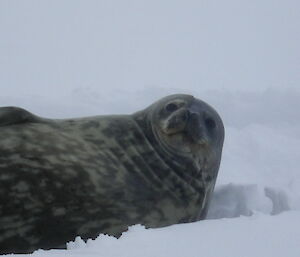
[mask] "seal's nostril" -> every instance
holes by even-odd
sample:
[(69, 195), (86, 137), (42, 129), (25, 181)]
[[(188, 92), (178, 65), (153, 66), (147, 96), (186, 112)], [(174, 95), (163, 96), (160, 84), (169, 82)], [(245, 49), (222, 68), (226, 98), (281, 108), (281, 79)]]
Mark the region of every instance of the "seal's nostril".
[(199, 120), (199, 114), (195, 113), (190, 113), (189, 116), (190, 119), (194, 122), (198, 120)]

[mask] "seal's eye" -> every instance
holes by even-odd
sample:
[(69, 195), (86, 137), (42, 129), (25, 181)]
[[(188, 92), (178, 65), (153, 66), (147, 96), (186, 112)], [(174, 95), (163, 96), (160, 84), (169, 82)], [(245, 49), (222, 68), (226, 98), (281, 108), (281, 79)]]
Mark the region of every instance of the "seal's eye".
[(214, 129), (216, 126), (216, 125), (215, 121), (211, 118), (206, 118), (205, 121), (206, 126), (210, 129)]
[(174, 103), (170, 103), (166, 105), (165, 108), (168, 112), (173, 112), (178, 109), (178, 105)]

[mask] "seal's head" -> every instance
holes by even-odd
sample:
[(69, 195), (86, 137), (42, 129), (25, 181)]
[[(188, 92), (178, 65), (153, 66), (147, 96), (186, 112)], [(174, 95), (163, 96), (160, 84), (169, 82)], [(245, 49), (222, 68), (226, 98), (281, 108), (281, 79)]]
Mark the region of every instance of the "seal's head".
[(194, 160), (196, 166), (202, 165), (199, 163), (203, 163), (203, 158), (207, 158), (220, 159), (224, 138), (224, 127), (221, 118), (213, 108), (204, 102), (189, 95), (178, 94), (174, 95), (171, 95), (161, 99), (149, 107), (147, 112), (150, 113), (151, 127), (154, 136), (164, 150), (169, 153), (182, 156), (189, 157)]

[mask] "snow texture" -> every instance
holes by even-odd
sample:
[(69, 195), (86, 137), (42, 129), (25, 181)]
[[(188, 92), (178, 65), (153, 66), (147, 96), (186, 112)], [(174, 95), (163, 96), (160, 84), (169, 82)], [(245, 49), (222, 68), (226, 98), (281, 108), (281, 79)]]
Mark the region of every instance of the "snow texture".
[(146, 107), (154, 101), (166, 95), (174, 93), (189, 93), (206, 101), (218, 110), (225, 123), (226, 134), (222, 161), (216, 186), (207, 220), (189, 224), (183, 224), (157, 229), (145, 229), (140, 225), (133, 226), (118, 239), (103, 235), (86, 243), (79, 238), (67, 245), (67, 250), (36, 251), (32, 256), (37, 257), (75, 256), (94, 257), (126, 256), (135, 257), (184, 257), (300, 257), (300, 251), (300, 97), (299, 46), (300, 6), (299, 1), (258, 1), (170, 1), (92, 1), (67, 0), (63, 1), (37, 0), (19, 1), (1, 0), (0, 5), (0, 90), (0, 106), (13, 105), (21, 106), (38, 115), (53, 118), (61, 118), (120, 113), (131, 113)]
[[(98, 257), (114, 257), (118, 256), (127, 257), (137, 256), (152, 257), (166, 257), (170, 256), (175, 257), (189, 256), (224, 257), (240, 256), (247, 257), (263, 257), (267, 256), (278, 257), (286, 256), (291, 257), (299, 257), (299, 249), (300, 227), (299, 220), (300, 216), (300, 212), (288, 212), (286, 213), (272, 217), (260, 214), (256, 214), (250, 217), (242, 217), (238, 219), (221, 219), (214, 221), (209, 220), (182, 225), (174, 225), (167, 228), (155, 229), (145, 229), (139, 225), (133, 226), (119, 239), (103, 235), (99, 236), (96, 240), (90, 240), (86, 243), (78, 237), (74, 242), (68, 244), (68, 250), (37, 251), (31, 256), (36, 257), (44, 257), (48, 256), (53, 257), (73, 256)], [(17, 255), (24, 257), (29, 255)]]

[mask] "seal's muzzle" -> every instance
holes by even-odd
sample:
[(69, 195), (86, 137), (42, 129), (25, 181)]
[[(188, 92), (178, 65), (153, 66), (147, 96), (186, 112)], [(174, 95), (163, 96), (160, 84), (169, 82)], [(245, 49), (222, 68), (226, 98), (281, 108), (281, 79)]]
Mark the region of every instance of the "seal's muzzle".
[(189, 110), (188, 112), (188, 120), (185, 127), (185, 131), (187, 134), (193, 141), (195, 143), (203, 145), (203, 144), (207, 144), (207, 138), (204, 125), (201, 116), (197, 113), (191, 113)]
[(187, 109), (186, 108), (182, 108), (172, 113), (165, 121), (162, 127), (163, 131), (167, 134), (170, 135), (182, 132), (184, 131), (187, 123), (189, 114)]
[(195, 112), (194, 112), (192, 108), (180, 108), (172, 113), (168, 119), (166, 119), (162, 127), (164, 133), (168, 135), (172, 135), (182, 133), (188, 137), (193, 143), (200, 144), (202, 145), (207, 143), (207, 137), (205, 131), (205, 125), (200, 114)]

